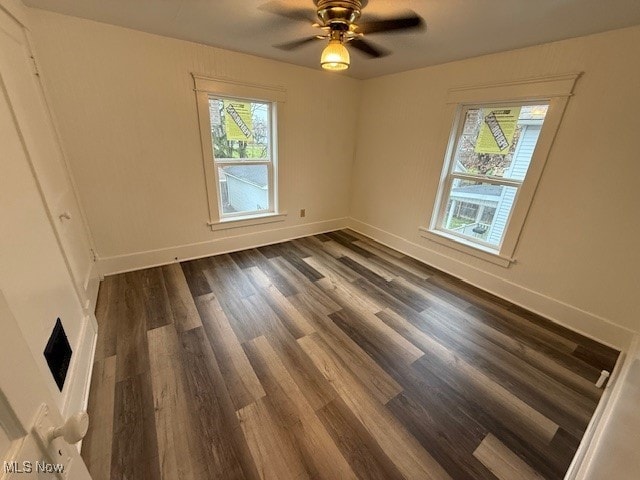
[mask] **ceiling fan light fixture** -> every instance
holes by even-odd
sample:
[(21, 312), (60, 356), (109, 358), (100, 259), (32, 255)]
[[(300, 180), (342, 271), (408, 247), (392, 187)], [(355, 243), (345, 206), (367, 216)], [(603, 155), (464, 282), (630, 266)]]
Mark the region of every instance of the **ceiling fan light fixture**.
[(350, 62), (350, 56), (347, 49), (339, 39), (332, 39), (322, 53), (321, 58), (321, 65), (323, 69), (335, 71), (345, 70), (349, 68)]

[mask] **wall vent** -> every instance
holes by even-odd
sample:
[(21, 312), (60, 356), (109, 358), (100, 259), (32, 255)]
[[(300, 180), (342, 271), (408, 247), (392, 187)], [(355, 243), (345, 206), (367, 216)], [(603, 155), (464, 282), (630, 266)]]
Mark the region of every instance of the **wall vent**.
[(44, 351), (45, 358), (58, 388), (62, 391), (70, 363), (72, 352), (69, 342), (60, 319), (58, 318), (54, 328)]

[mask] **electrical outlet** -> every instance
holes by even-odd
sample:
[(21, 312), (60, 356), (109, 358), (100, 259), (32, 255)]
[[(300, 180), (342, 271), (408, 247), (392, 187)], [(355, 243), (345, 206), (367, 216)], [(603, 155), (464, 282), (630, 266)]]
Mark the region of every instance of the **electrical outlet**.
[(301, 209), (300, 212), (300, 216), (301, 218), (306, 217), (306, 209)]

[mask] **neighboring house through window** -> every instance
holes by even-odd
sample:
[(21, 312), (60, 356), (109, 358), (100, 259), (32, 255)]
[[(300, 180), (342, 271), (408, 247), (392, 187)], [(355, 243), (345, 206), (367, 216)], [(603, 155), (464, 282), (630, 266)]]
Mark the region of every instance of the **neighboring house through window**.
[(208, 193), (210, 218), (209, 225), (215, 230), (283, 220), (284, 214), (278, 210), (278, 189), (277, 174), (278, 146), (277, 121), (279, 106), (284, 100), (284, 90), (204, 78), (194, 75), (202, 140), (203, 154)]

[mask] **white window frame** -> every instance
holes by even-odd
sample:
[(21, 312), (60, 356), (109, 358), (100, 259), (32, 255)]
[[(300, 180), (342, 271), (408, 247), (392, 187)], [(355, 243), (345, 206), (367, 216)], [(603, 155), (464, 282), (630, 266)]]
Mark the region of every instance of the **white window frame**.
[[(442, 147), (441, 152), (444, 163), (428, 226), (419, 226), (419, 234), (428, 240), (501, 266), (507, 267), (517, 260), (513, 257), (537, 187), (568, 102), (580, 73), (569, 74), (534, 78), (502, 83), (454, 88), (449, 90), (447, 100), (446, 123), (447, 129), (443, 129), (441, 143)], [(481, 106), (519, 104), (538, 104), (542, 102), (549, 106), (526, 177), (523, 182), (496, 178), (455, 173), (455, 177), (467, 177), (473, 180), (506, 185), (514, 183), (518, 190), (505, 230), (501, 244), (497, 247), (480, 241), (468, 239), (449, 232), (441, 228), (444, 212), (451, 188), (454, 151), (465, 119), (464, 115), (467, 109)]]
[[(286, 92), (283, 88), (238, 82), (224, 79), (218, 79), (192, 74), (194, 81), (204, 169), (208, 202), (209, 220), (206, 224), (214, 231), (284, 221), (287, 214), (280, 210), (278, 182), (278, 166), (279, 162), (278, 147), (281, 131), (280, 125), (286, 99)], [(216, 161), (211, 138), (211, 121), (209, 107), (209, 98), (214, 98), (252, 101), (270, 104), (269, 126), (270, 130), (270, 160), (242, 161)], [(232, 214), (225, 214), (220, 203), (218, 168), (227, 165), (241, 165), (267, 165), (269, 185), (269, 208), (263, 211)]]

